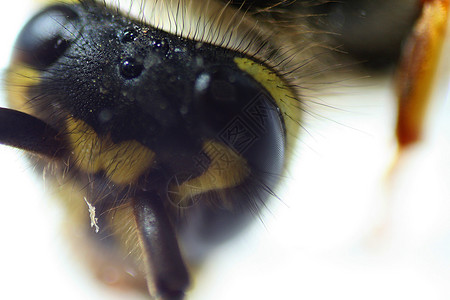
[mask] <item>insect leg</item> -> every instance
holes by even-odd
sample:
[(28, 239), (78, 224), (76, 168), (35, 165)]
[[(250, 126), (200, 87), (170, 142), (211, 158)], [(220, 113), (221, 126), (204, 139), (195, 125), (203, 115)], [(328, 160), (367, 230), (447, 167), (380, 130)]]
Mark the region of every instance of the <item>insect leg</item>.
[(427, 107), (429, 106), (430, 94), (435, 72), (439, 62), (441, 49), (444, 38), (447, 25), (448, 13), (450, 0), (423, 0), (422, 14), (419, 18), (404, 49), (400, 63), (397, 76), (397, 87), (399, 104), (396, 134), (400, 149), (415, 142), (420, 138)]

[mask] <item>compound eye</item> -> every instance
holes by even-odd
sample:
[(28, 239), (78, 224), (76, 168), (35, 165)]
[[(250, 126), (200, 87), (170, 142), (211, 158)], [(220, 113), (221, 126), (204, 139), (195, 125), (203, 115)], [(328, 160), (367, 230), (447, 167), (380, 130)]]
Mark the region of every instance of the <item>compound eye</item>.
[(62, 5), (55, 5), (45, 9), (33, 17), (25, 26), (20, 33), (15, 45), (16, 53), (15, 58), (29, 66), (38, 69), (42, 69), (51, 65), (64, 54), (66, 50), (77, 37), (79, 31), (77, 28), (79, 18), (76, 12), (70, 7)]
[(285, 130), (282, 117), (273, 97), (265, 88), (247, 73), (226, 67), (222, 67), (207, 73), (200, 74), (197, 78), (195, 85), (197, 100), (206, 125), (206, 130), (213, 139), (217, 139), (231, 148), (247, 161), (260, 175), (259, 180), (265, 184), (273, 184), (272, 180), (274, 176), (265, 176), (260, 174), (280, 174), (283, 166), (285, 157)]

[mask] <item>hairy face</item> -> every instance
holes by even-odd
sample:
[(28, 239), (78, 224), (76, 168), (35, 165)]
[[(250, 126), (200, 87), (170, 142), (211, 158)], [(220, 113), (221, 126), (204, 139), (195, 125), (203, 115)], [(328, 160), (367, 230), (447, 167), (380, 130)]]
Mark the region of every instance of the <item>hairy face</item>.
[[(4, 77), (7, 105), (16, 111), (2, 110), (1, 129), (11, 134), (1, 136), (1, 142), (22, 150), (29, 159), (25, 166), (10, 167), (6, 158), (5, 190), (11, 189), (14, 171), (22, 174), (24, 168), (37, 171), (54, 201), (45, 200), (43, 206), (59, 204), (65, 240), (73, 245), (75, 256), (88, 262), (100, 280), (116, 287), (133, 287), (130, 292), (170, 299), (230, 299), (307, 297), (324, 285), (352, 291), (350, 299), (364, 295), (373, 282), (388, 287), (392, 276), (372, 264), (372, 258), (402, 273), (399, 286), (424, 279), (422, 275), (412, 278), (407, 268), (390, 263), (397, 258), (386, 252), (374, 257), (363, 241), (375, 239), (377, 224), (394, 240), (379, 243), (402, 253), (408, 252), (399, 241), (417, 242), (410, 263), (421, 262), (419, 251), (428, 238), (417, 240), (416, 232), (445, 232), (438, 224), (448, 224), (440, 205), (446, 191), (427, 196), (422, 193), (444, 189), (440, 184), (449, 168), (433, 169), (432, 165), (449, 166), (444, 154), (435, 156), (422, 173), (401, 167), (387, 174), (397, 153), (391, 136), (395, 126), (390, 81), (383, 68), (395, 63), (402, 50), (401, 45), (421, 11), (416, 1), (380, 1), (376, 7), (371, 1), (163, 1), (114, 1), (74, 1), (52, 2), (19, 29), (13, 30), (15, 38), (12, 57)], [(40, 278), (43, 269), (60, 270), (59, 253), (52, 252), (53, 237), (34, 238), (29, 231), (49, 217), (37, 217), (41, 207), (27, 201), (35, 195), (25, 195), (26, 177), (20, 174), (20, 186), (6, 200), (4, 228), (24, 228), (18, 266), (33, 265), (31, 278)], [(28, 283), (37, 294), (59, 294), (60, 277), (43, 284)], [(114, 288), (104, 297), (94, 291), (73, 295), (74, 300), (123, 296)], [(446, 144), (429, 144), (419, 157), (431, 157), (430, 153), (446, 153)], [(361, 252), (361, 261), (355, 262), (340, 250)], [(421, 199), (432, 197), (426, 208), (433, 211), (425, 217)], [(40, 254), (29, 261), (31, 239)], [(424, 290), (420, 284), (408, 291), (413, 295)], [(448, 141), (443, 124), (437, 134)], [(358, 282), (359, 289), (350, 289), (347, 282)], [(55, 223), (50, 235), (61, 235)], [(391, 197), (401, 204), (384, 205)], [(389, 298), (384, 288), (376, 295)], [(88, 281), (86, 273), (74, 282)], [(390, 214), (399, 215), (391, 225)], [(326, 298), (333, 291), (319, 291)], [(18, 234), (10, 240), (19, 245)], [(435, 268), (433, 274), (447, 276)], [(6, 248), (5, 258), (14, 254)], [(338, 253), (331, 260), (326, 253)], [(397, 213), (396, 205), (402, 206), (402, 213)], [(405, 231), (416, 238), (405, 238)], [(412, 199), (412, 207), (403, 199)]]

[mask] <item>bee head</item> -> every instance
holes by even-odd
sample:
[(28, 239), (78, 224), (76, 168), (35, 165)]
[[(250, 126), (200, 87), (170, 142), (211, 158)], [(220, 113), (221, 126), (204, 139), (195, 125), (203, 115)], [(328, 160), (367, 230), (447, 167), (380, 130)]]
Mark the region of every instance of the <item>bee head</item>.
[[(298, 108), (298, 101), (291, 89), (275, 71), (257, 59), (233, 50), (167, 33), (121, 14), (95, 1), (86, 0), (71, 4), (60, 4), (47, 7), (29, 21), (18, 36), (8, 78), (11, 88), (9, 99), (12, 106), (22, 112), (0, 109), (0, 126), (8, 136), (0, 131), (0, 142), (39, 154), (38, 163), (46, 173), (71, 182), (71, 193), (79, 187), (76, 198), (96, 206), (100, 224), (108, 224), (110, 232), (105, 232), (105, 239), (117, 234), (114, 243), (120, 244), (123, 236), (134, 235), (118, 246), (125, 249), (134, 236), (139, 243), (140, 257), (144, 257), (144, 269), (150, 291), (174, 299), (181, 298), (190, 281), (177, 242), (182, 241), (184, 258), (199, 260), (207, 248), (240, 229), (262, 206), (283, 172), (289, 140), (285, 134), (298, 124), (298, 116), (291, 114), (286, 121), (287, 109)], [(117, 219), (132, 225), (121, 234), (115, 223)], [(52, 172), (46, 171), (50, 159), (53, 164)]]
[[(25, 26), (16, 43), (17, 53), (14, 60), (15, 66), (23, 66), (39, 73), (35, 82), (30, 86), (26, 97), (33, 114), (55, 128), (64, 128), (67, 146), (75, 156), (79, 168), (88, 173), (103, 171), (116, 183), (132, 184), (145, 173), (161, 170), (167, 180), (175, 178), (178, 182), (200, 177), (209, 171), (208, 175), (202, 179), (203, 191), (235, 187), (252, 174), (252, 168), (260, 169), (260, 173), (279, 173), (284, 165), (284, 124), (275, 100), (262, 84), (238, 66), (235, 59), (247, 59), (242, 54), (207, 44), (175, 36), (116, 15), (99, 7), (79, 5), (53, 5), (37, 15)], [(223, 159), (229, 159), (226, 172), (211, 169)], [(111, 163), (112, 157), (128, 163)], [(131, 158), (141, 155), (142, 159)]]

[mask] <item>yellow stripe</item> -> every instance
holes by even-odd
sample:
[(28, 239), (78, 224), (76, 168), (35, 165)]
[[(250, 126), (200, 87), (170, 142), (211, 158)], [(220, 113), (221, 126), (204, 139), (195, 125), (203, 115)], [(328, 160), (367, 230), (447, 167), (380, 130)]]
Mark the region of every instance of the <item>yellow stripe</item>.
[(19, 63), (13, 61), (10, 68), (8, 69), (5, 80), (6, 82), (5, 86), (7, 87), (8, 91), (8, 101), (11, 107), (26, 113), (31, 113), (31, 108), (28, 104), (29, 99), (27, 98), (29, 88), (32, 86), (37, 86), (40, 82), (40, 76), (38, 71), (25, 66)]
[(294, 145), (294, 138), (297, 134), (299, 129), (300, 111), (300, 103), (290, 87), (276, 74), (276, 72), (265, 67), (258, 63), (247, 58), (241, 58), (239, 57), (234, 59), (235, 62), (240, 69), (250, 75), (264, 87), (268, 91), (275, 101), (283, 116), (287, 134), (286, 135), (286, 142), (287, 156), (292, 152)]
[(186, 181), (179, 185), (173, 184), (169, 187), (169, 196), (172, 202), (180, 206), (184, 207), (191, 198), (195, 196), (209, 191), (225, 189), (234, 187), (242, 183), (250, 174), (250, 169), (245, 159), (228, 147), (221, 143), (212, 140), (204, 143), (203, 150), (209, 157), (211, 162), (207, 170), (201, 175), (195, 178)]
[(84, 122), (70, 117), (67, 121), (68, 140), (75, 160), (75, 164), (83, 171), (89, 173), (95, 173), (101, 171), (105, 171), (107, 177), (112, 181), (118, 184), (129, 184), (134, 182), (146, 171), (150, 168), (154, 160), (155, 153), (138, 142), (133, 140), (122, 142), (118, 144), (113, 143), (109, 136), (101, 138), (97, 134), (91, 127)]

